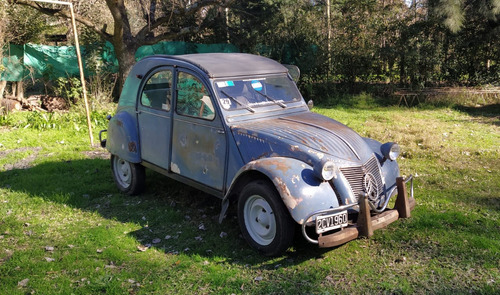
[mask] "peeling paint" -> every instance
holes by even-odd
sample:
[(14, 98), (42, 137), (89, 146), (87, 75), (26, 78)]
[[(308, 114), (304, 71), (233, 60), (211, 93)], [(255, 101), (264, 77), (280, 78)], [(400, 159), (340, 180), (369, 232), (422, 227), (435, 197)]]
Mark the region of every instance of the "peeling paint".
[(171, 163), (171, 171), (175, 173), (179, 174), (181, 173), (180, 169), (176, 163)]
[(293, 210), (303, 199), (301, 198), (296, 198), (292, 196), (286, 184), (281, 178), (275, 176), (274, 181), (277, 186), (277, 187), (280, 192), (281, 197), (284, 203), (289, 209)]

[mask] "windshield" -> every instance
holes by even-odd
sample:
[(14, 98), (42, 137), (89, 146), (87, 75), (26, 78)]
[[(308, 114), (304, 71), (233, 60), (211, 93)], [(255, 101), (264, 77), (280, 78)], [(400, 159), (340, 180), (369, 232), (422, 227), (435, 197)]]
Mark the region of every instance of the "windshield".
[(272, 105), (277, 105), (286, 109), (286, 104), (292, 102), (296, 102), (301, 100), (301, 96), (294, 83), (286, 74), (282, 75), (278, 75), (265, 77), (261, 77), (253, 79), (231, 80), (220, 80), (215, 82), (215, 87), (222, 107), (227, 110), (246, 109), (253, 112), (255, 108)]

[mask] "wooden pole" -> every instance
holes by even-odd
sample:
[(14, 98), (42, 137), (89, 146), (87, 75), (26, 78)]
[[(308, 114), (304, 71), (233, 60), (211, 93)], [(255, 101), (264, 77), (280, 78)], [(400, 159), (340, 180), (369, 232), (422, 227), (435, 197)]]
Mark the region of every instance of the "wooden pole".
[(85, 106), (90, 143), (93, 148), (93, 137), (91, 123), (89, 108), (87, 97), (86, 86), (82, 61), (76, 24), (74, 13), (73, 4), (69, 2), (58, 1), (48, 0), (31, 0), (34, 2), (50, 3), (53, 4), (68, 5), (70, 9), (72, 26), (73, 31), (75, 39), (75, 44), (76, 50), (79, 69), (81, 82), (83, 91), (83, 95)]
[(84, 75), (83, 64), (82, 62), (78, 36), (76, 24), (73, 7), (72, 3), (69, 3), (71, 15), (72, 24), (74, 33), (76, 50), (78, 62), (82, 87), (83, 91), (83, 95), (85, 106), (89, 136), (90, 141), (90, 145), (93, 146), (93, 137), (91, 123), (89, 108), (87, 96), (85, 79)]

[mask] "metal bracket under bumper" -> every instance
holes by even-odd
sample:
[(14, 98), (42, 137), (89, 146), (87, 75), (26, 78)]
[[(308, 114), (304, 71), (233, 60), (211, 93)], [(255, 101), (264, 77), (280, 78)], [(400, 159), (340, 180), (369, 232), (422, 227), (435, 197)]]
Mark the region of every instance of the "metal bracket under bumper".
[(106, 130), (101, 130), (99, 133), (99, 139), (101, 147), (104, 148), (106, 147), (106, 144), (107, 140), (106, 139), (102, 139), (102, 134), (108, 131)]
[[(335, 233), (326, 235), (320, 234), (317, 241), (313, 240), (305, 234), (305, 222), (302, 226), (302, 230), (304, 235), (308, 241), (318, 244), (319, 247), (324, 248), (337, 246), (343, 244), (360, 236), (369, 237), (373, 236), (373, 231), (384, 227), (400, 218), (409, 218), (416, 204), (413, 194), (413, 176), (410, 175), (406, 180), (399, 176), (396, 180), (398, 194), (394, 209), (387, 210), (374, 216), (371, 216), (369, 203), (365, 195), (360, 196), (359, 201), (359, 211), (357, 223), (349, 226)], [(411, 185), (410, 196), (407, 196), (406, 183), (410, 181)], [(318, 215), (317, 213), (313, 215)]]

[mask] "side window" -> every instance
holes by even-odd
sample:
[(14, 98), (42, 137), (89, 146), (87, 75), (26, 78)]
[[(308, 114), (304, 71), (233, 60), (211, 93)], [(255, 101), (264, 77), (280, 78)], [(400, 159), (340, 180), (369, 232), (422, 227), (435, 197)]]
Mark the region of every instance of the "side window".
[(163, 70), (156, 73), (148, 79), (142, 91), (141, 96), (141, 105), (148, 107), (155, 109), (169, 111), (171, 107), (172, 90), (171, 88), (173, 77), (172, 71), (168, 70)]
[(209, 93), (205, 88), (203, 84), (199, 79), (192, 75), (184, 72), (179, 72), (177, 83), (177, 97), (176, 110), (178, 114), (210, 120), (215, 119), (215, 112)]

